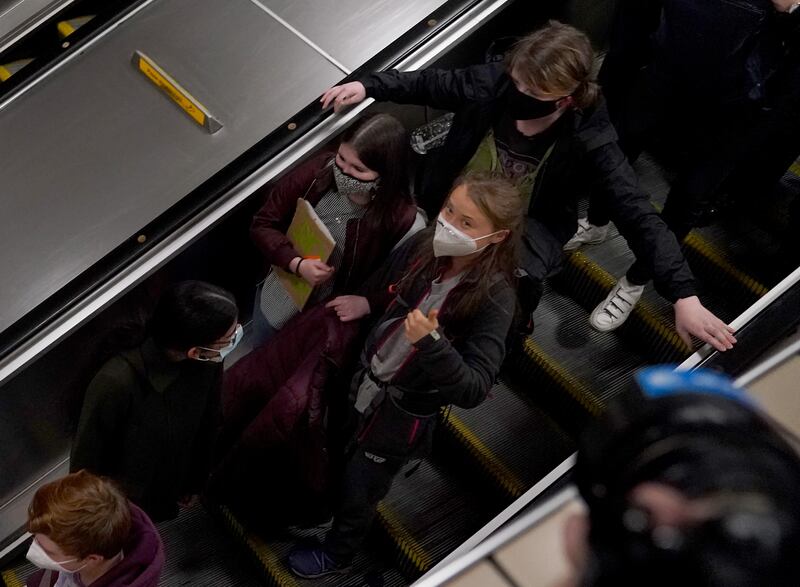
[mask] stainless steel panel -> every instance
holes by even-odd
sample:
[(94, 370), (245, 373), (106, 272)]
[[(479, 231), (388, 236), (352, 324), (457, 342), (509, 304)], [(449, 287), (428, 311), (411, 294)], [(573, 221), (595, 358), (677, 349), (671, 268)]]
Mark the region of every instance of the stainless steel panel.
[(71, 4), (74, 0), (0, 0), (0, 52), (4, 49), (7, 41), (12, 37), (16, 37), (20, 31), (44, 16), (49, 16), (66, 5)]
[[(149, 6), (88, 51), (0, 111), (0, 276), (0, 332), (155, 218), (341, 78), (343, 74), (249, 0), (163, 0)], [(208, 135), (130, 65), (134, 50), (143, 50), (217, 116), (225, 127), (214, 135)]]
[(362, 0), (258, 0), (272, 11), (352, 71), (359, 67), (444, 4), (446, 0), (374, 0), (366, 2)]

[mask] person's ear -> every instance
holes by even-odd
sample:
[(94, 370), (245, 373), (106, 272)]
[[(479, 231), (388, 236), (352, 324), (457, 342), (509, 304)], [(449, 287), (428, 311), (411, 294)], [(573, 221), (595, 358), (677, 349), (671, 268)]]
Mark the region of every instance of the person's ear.
[(510, 231), (506, 229), (498, 232), (490, 237), (490, 243), (495, 244), (502, 242), (509, 237)]
[(103, 556), (96, 554), (90, 554), (82, 559), (83, 563), (90, 567), (95, 567), (101, 564), (107, 560)]
[(197, 347), (192, 347), (187, 351), (186, 352), (186, 356), (190, 359), (197, 360), (201, 358), (202, 358), (202, 351)]
[(563, 110), (575, 106), (575, 102), (574, 97), (570, 95), (558, 100), (556, 104), (557, 108)]

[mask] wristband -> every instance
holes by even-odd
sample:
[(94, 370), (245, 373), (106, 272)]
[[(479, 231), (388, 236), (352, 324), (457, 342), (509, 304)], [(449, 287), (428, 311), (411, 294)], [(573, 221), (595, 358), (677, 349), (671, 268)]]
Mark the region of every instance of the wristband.
[(297, 277), (300, 277), (299, 269), (301, 264), (305, 259), (304, 258), (300, 258), (295, 268), (294, 273)]

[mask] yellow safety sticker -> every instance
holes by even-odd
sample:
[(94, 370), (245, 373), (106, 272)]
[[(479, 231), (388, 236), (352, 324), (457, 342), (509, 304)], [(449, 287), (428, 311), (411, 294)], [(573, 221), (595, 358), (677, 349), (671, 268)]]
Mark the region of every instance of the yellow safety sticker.
[(86, 15), (67, 20), (61, 21), (57, 23), (57, 30), (60, 38), (64, 39), (86, 24), (93, 19), (96, 15)]
[(76, 30), (72, 23), (68, 21), (62, 21), (57, 24), (57, 30), (61, 39), (63, 39), (70, 35)]
[(144, 74), (150, 81), (170, 98), (196, 122), (211, 133), (215, 132), (220, 129), (222, 125), (208, 113), (206, 109), (173, 79), (167, 74), (154, 62), (141, 52), (136, 51), (133, 58), (134, 64), (140, 72)]

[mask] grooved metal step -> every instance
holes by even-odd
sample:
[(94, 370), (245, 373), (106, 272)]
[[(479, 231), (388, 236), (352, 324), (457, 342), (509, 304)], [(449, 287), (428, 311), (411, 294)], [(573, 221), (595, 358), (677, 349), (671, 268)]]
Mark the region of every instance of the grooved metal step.
[(487, 508), (480, 494), (438, 463), (425, 458), (409, 477), (404, 472), (397, 476), (389, 493), (379, 507), (379, 523), (390, 537), (402, 557), (400, 566), (412, 579), (428, 570), (491, 519), (498, 512)]
[[(669, 304), (660, 298), (654, 301), (650, 300), (648, 295), (644, 295), (624, 324), (612, 333), (604, 333), (608, 336), (622, 336), (638, 348), (642, 348), (643, 353), (651, 362), (679, 362), (689, 355), (691, 351), (680, 338), (674, 328)], [(583, 252), (579, 251), (566, 256), (564, 269), (553, 280), (554, 286), (570, 294), (587, 312), (586, 317), (605, 297), (617, 280), (613, 275)], [(607, 242), (600, 247), (612, 244)]]
[[(562, 385), (560, 390), (567, 393), (580, 406), (587, 410), (587, 416), (591, 416), (603, 407), (609, 399), (624, 389), (628, 382), (630, 373), (647, 362), (647, 358), (638, 352), (637, 348), (629, 344), (621, 337), (596, 331), (588, 324), (588, 313), (571, 298), (556, 290), (548, 289), (534, 316), (535, 328), (532, 340), (525, 346), (524, 351), (514, 364), (525, 372), (540, 371), (569, 373), (571, 380), (570, 385)], [(545, 361), (550, 362), (549, 369), (541, 364)], [(560, 424), (563, 419), (557, 418)]]
[(259, 570), (262, 578), (261, 584), (276, 587), (299, 587), (316, 585), (359, 586), (374, 584), (380, 584), (386, 587), (399, 587), (408, 584), (408, 579), (392, 567), (388, 558), (381, 557), (367, 544), (355, 557), (351, 572), (346, 575), (334, 575), (315, 580), (303, 580), (293, 575), (286, 564), (286, 560), (291, 550), (299, 544), (323, 541), (327, 528), (315, 528), (289, 532), (279, 537), (265, 537), (247, 529), (246, 520), (241, 519), (224, 506), (218, 509), (218, 515), (230, 534), (240, 543), (246, 553)]
[[(511, 500), (518, 497), (547, 474), (574, 450), (573, 441), (547, 415), (527, 401), (504, 381), (500, 380), (493, 388), (488, 398), (480, 405), (471, 409), (453, 407), (439, 429), (442, 437), (449, 437), (447, 446), (458, 446), (471, 455), (484, 474), (491, 479), (500, 493)], [(535, 387), (525, 391), (533, 395), (537, 392)]]

